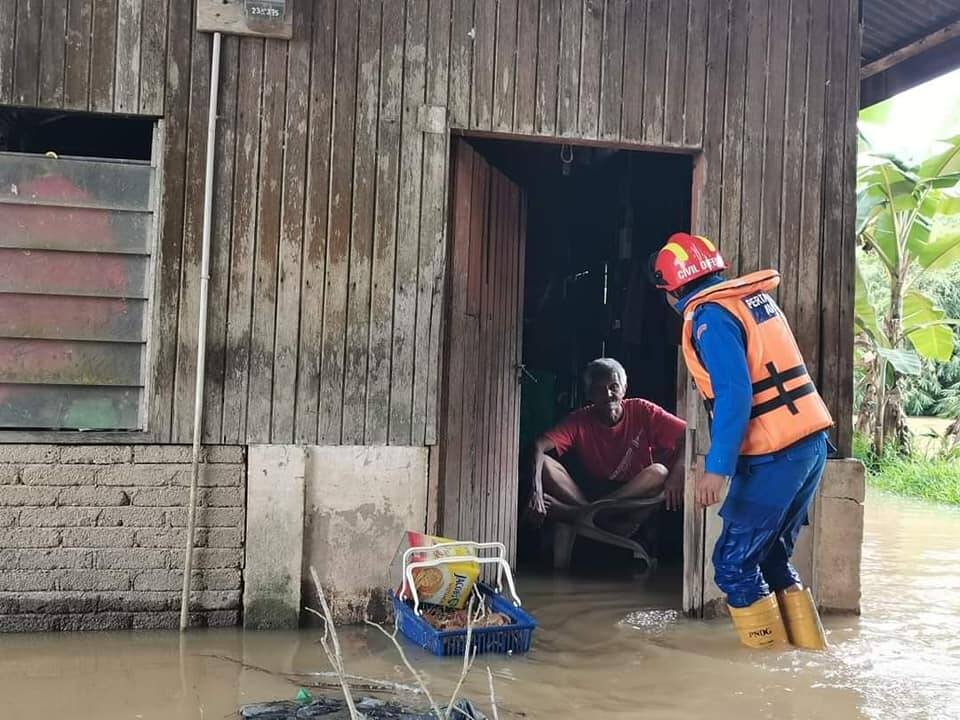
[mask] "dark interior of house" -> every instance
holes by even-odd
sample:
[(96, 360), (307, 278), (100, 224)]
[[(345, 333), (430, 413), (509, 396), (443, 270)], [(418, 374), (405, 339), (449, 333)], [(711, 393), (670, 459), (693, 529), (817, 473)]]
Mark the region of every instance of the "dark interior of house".
[[(585, 405), (581, 374), (586, 363), (601, 356), (618, 359), (628, 372), (628, 397), (644, 397), (674, 412), (680, 321), (646, 277), (647, 259), (673, 232), (689, 229), (691, 210), (692, 158), (685, 155), (642, 152), (605, 148), (473, 138), (469, 142), (495, 166), (525, 189), (528, 201), (522, 357), (523, 361), (520, 438), (519, 561), (524, 566), (551, 567), (550, 532), (533, 529), (523, 522), (522, 513), (528, 499), (530, 452), (533, 441), (572, 410)], [(575, 545), (571, 570), (613, 572), (631, 569), (631, 552), (580, 537)], [(661, 512), (651, 521), (648, 538), (661, 565), (679, 565), (682, 543), (682, 513)]]
[(111, 116), (88, 113), (39, 110), (6, 107), (0, 109), (0, 151), (39, 153), (54, 152), (60, 156), (87, 157), (149, 161), (151, 157), (155, 119), (149, 117)]

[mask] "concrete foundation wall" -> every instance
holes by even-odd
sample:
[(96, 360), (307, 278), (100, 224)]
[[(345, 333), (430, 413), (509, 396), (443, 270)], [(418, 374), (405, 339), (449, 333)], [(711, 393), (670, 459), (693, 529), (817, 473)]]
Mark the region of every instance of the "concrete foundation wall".
[(824, 612), (859, 614), (861, 597), (861, 565), (864, 522), (865, 474), (863, 464), (855, 460), (835, 460), (828, 463), (817, 502), (814, 550), (814, 574), (816, 599)]
[(316, 568), (338, 622), (360, 622), (365, 617), (381, 620), (387, 615), (385, 591), (392, 583), (389, 568), (404, 531), (409, 529), (424, 531), (426, 522), (428, 467), (428, 449), (424, 447), (327, 447), (309, 446), (307, 450), (305, 473), (305, 506), (303, 588), (304, 602), (316, 603), (316, 594), (310, 581), (309, 566)]
[[(187, 504), (190, 476), (190, 448), (186, 446), (100, 446), (0, 445), (0, 631), (35, 631), (146, 628), (172, 628), (178, 625)], [(195, 625), (235, 625), (239, 619), (245, 497), (245, 455), (242, 447), (208, 447), (202, 469), (193, 601)]]

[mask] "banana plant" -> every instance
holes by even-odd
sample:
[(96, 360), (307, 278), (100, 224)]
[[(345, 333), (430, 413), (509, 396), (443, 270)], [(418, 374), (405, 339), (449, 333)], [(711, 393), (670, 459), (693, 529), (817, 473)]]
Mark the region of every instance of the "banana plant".
[(901, 377), (921, 374), (921, 358), (947, 363), (954, 353), (956, 319), (950, 318), (917, 285), (926, 272), (944, 268), (960, 260), (960, 135), (938, 143), (935, 154), (912, 166), (895, 155), (872, 153), (862, 136), (858, 172), (857, 238), (861, 249), (878, 257), (888, 277), (889, 303), (881, 313), (872, 303), (858, 267), (854, 317), (858, 333), (858, 350), (866, 368), (867, 388), (861, 414), (861, 428), (872, 430), (874, 449), (879, 453), (890, 440), (904, 450), (907, 439), (900, 389)]

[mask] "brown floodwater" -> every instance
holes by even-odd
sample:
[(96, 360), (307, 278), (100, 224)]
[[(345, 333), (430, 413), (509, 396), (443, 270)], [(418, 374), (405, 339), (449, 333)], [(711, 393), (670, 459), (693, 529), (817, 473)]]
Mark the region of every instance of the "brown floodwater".
[[(647, 588), (622, 582), (557, 579), (521, 579), (520, 590), (540, 625), (532, 652), (524, 657), (481, 656), (465, 685), (464, 694), (487, 705), (487, 665), (493, 671), (501, 718), (617, 718), (726, 720), (812, 718), (959, 718), (960, 710), (960, 511), (871, 493), (867, 501), (863, 573), (863, 616), (825, 619), (831, 648), (825, 654), (752, 652), (739, 648), (726, 620), (704, 622), (685, 619), (675, 611), (674, 579), (667, 574)], [(329, 670), (315, 631), (244, 634), (236, 629), (192, 632), (181, 641), (179, 634), (158, 632), (15, 635), (0, 637), (0, 718), (51, 720), (216, 720), (236, 717), (237, 706), (257, 701), (293, 698), (300, 684), (329, 680), (305, 675), (297, 684), (278, 673), (315, 673)], [(388, 641), (375, 632), (352, 627), (341, 632), (348, 672), (401, 683), (411, 682)], [(415, 650), (407, 650), (439, 700), (448, 697), (460, 669), (458, 660), (439, 660)]]

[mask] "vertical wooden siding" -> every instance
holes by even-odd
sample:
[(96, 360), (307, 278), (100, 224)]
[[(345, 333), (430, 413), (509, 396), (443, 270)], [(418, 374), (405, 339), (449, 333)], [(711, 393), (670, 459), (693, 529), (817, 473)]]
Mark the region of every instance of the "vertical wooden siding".
[[(447, 137), (421, 125), (425, 106), (444, 108), (452, 128), (632, 143), (703, 153), (704, 188), (697, 204), (696, 229), (714, 237), (740, 270), (777, 263), (786, 275), (779, 297), (839, 424), (837, 439), (844, 453), (850, 446), (853, 167), (858, 41), (855, 1), (779, 0), (317, 0), (297, 5), (292, 42), (225, 37), (216, 186), (206, 442), (435, 443), (446, 242)], [(210, 37), (194, 33), (192, 0), (9, 0), (14, 7), (0, 18), (0, 104), (161, 115), (165, 125), (162, 235), (151, 422), (160, 440), (187, 441), (195, 362), (200, 180), (209, 83)]]

